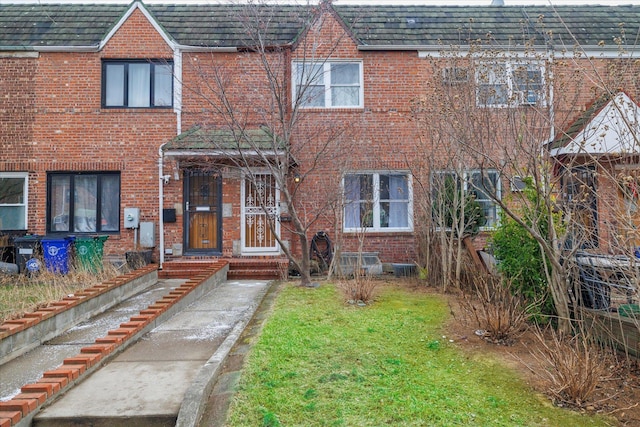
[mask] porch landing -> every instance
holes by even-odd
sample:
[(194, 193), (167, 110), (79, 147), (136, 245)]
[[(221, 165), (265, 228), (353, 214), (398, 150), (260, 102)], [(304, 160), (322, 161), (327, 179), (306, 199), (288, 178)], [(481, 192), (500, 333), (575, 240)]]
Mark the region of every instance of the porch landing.
[(158, 278), (189, 278), (201, 273), (203, 269), (210, 267), (220, 261), (227, 261), (229, 264), (228, 279), (245, 279), (276, 280), (286, 278), (287, 276), (289, 262), (287, 258), (272, 257), (230, 258), (190, 258), (186, 257), (181, 259), (164, 262), (161, 270), (158, 271)]

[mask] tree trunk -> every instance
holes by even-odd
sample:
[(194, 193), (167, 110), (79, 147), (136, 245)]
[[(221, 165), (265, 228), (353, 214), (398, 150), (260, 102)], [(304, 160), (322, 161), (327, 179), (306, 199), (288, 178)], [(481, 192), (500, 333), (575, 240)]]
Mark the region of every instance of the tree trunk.
[(552, 266), (551, 279), (549, 286), (558, 317), (558, 330), (566, 333), (570, 333), (572, 328), (569, 296), (569, 292), (566, 273), (563, 267), (554, 266)]

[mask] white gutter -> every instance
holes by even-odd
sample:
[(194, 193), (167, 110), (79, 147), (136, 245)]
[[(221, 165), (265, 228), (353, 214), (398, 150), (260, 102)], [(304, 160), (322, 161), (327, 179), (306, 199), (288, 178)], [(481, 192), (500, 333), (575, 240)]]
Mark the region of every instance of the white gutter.
[[(179, 150), (169, 151), (164, 154), (167, 157), (196, 157), (200, 156), (221, 157), (239, 157), (239, 150), (235, 149), (225, 150), (204, 150), (194, 149), (192, 150), (186, 149), (184, 150)], [(266, 151), (250, 150), (246, 150), (240, 149), (244, 156), (254, 156), (258, 157), (267, 156), (273, 156), (285, 154), (285, 151), (278, 151), (270, 150)]]
[(195, 46), (175, 44), (175, 48), (180, 50), (184, 52), (203, 52), (226, 53), (234, 53), (238, 52), (238, 47), (217, 47)]

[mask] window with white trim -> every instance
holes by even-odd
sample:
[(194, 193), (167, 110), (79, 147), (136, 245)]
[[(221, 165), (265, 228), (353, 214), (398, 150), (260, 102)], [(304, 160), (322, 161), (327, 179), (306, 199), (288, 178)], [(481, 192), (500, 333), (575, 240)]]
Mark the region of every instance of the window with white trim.
[(27, 225), (28, 173), (24, 172), (0, 172), (0, 230), (27, 230)]
[(496, 170), (487, 170), (483, 171), (467, 171), (465, 180), (467, 192), (473, 196), (476, 202), (478, 202), (482, 208), (485, 219), (484, 229), (492, 229), (498, 226), (499, 220), (499, 209), (498, 205), (492, 196), (500, 200), (501, 198), (501, 182), (499, 174)]
[(527, 105), (546, 105), (546, 100), (544, 94), (544, 65), (536, 60), (532, 62), (492, 62), (480, 63), (476, 69), (476, 89), (477, 105), (485, 107), (503, 107)]
[(302, 108), (359, 108), (363, 107), (362, 62), (332, 61), (324, 62), (293, 62), (294, 83), (294, 92), (293, 96), (294, 102)]
[(166, 60), (105, 60), (102, 64), (102, 107), (107, 108), (167, 108), (172, 106), (173, 100), (173, 62)]
[(345, 174), (343, 182), (345, 198), (344, 219), (344, 231), (357, 231), (363, 229), (378, 231), (410, 231), (412, 227), (412, 192), (408, 173), (402, 172), (361, 172)]
[(441, 226), (450, 227), (450, 222), (455, 219), (458, 213), (469, 197), (479, 205), (483, 214), (481, 230), (490, 230), (498, 226), (500, 209), (493, 196), (500, 200), (502, 193), (500, 176), (497, 170), (471, 170), (465, 171), (462, 182), (456, 172), (446, 170), (433, 172), (431, 176), (431, 188), (432, 200), (434, 204), (433, 209), (434, 218), (438, 218)]

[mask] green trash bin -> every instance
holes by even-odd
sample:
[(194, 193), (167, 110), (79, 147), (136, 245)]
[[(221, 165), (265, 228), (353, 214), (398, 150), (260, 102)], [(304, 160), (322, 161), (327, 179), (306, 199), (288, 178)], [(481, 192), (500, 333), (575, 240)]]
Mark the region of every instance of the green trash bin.
[(78, 267), (86, 271), (95, 272), (102, 270), (103, 262), (104, 242), (107, 240), (108, 236), (93, 236), (91, 237), (77, 237), (75, 240), (75, 251), (77, 259)]

